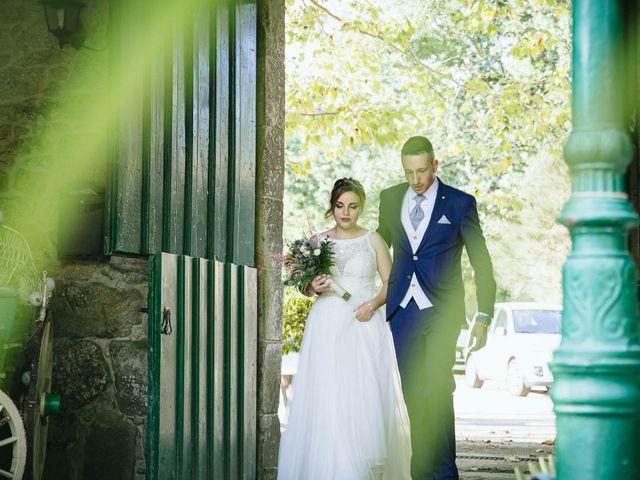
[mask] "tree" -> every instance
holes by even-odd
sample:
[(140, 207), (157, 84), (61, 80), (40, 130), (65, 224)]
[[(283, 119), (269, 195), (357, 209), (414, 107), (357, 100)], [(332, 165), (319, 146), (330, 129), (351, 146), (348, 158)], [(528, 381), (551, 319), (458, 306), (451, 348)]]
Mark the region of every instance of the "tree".
[(300, 236), (300, 219), (306, 216), (316, 229), (329, 225), (321, 219), (334, 179), (348, 174), (362, 180), (370, 198), (362, 225), (375, 229), (378, 191), (402, 179), (398, 153), (404, 140), (415, 133), (430, 136), (440, 162), (441, 179), (475, 195), (496, 266), (496, 275), (504, 297), (523, 299), (560, 299), (559, 270), (568, 246), (567, 232), (553, 223), (569, 190), (569, 180), (560, 150), (570, 128), (570, 8), (568, 2), (545, 0), (466, 0), (347, 1), (329, 0), (289, 0), (287, 4), (287, 84), (285, 237)]

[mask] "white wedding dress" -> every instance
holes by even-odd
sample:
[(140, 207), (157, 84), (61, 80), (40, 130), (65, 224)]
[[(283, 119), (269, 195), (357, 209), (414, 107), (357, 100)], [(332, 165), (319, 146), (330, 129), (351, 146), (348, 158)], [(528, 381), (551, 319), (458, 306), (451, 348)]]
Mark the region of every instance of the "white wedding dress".
[(322, 293), (312, 306), (305, 328), (297, 372), (293, 380), (288, 423), (280, 443), (278, 480), (363, 480), (367, 479), (410, 480), (410, 462), (411, 452), (408, 416), (402, 395), (400, 380), (391, 333), (382, 308), (378, 309), (369, 322), (358, 322), (353, 315), (358, 305), (374, 296), (377, 271), (376, 255), (367, 232), (364, 236), (345, 240), (335, 240), (335, 281), (353, 295), (348, 302), (332, 292)]

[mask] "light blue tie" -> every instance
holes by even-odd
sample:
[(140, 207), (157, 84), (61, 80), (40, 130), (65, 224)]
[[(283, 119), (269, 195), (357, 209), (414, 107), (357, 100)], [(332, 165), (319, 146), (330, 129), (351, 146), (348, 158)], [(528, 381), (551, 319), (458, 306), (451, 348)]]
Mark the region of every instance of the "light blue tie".
[(411, 210), (410, 215), (411, 222), (415, 231), (417, 229), (421, 222), (424, 218), (424, 212), (422, 208), (421, 209), (421, 204), (425, 199), (424, 195), (420, 194), (415, 197), (415, 207)]

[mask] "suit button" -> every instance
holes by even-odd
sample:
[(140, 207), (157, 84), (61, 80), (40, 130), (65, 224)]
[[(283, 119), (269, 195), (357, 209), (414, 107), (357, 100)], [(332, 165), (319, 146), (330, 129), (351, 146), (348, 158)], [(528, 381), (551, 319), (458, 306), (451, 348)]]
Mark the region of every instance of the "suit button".
[(414, 261), (418, 260), (418, 257), (414, 255), (413, 257), (412, 257)]
[(407, 275), (407, 279), (411, 279), (411, 275)]

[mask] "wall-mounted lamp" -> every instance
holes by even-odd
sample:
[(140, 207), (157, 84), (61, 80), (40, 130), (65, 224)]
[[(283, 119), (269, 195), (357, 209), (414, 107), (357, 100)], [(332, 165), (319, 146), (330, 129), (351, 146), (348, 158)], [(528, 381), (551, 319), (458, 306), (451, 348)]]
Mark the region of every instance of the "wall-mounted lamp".
[(63, 48), (65, 44), (69, 44), (78, 49), (82, 47), (85, 39), (85, 34), (84, 29), (80, 21), (80, 10), (86, 5), (78, 0), (40, 0), (44, 8), (48, 30), (59, 39), (60, 48)]

